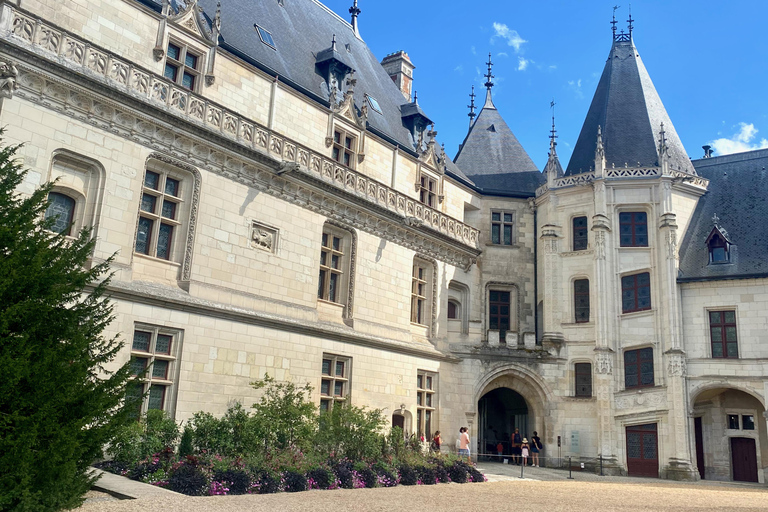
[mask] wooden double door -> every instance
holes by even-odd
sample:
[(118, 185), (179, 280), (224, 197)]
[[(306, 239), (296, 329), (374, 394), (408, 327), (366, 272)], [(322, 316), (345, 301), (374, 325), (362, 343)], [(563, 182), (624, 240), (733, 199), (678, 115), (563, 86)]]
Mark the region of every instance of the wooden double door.
[(626, 427), (627, 460), (628, 472), (630, 476), (654, 477), (659, 477), (658, 450), (658, 443), (657, 424), (652, 424), (638, 425)]

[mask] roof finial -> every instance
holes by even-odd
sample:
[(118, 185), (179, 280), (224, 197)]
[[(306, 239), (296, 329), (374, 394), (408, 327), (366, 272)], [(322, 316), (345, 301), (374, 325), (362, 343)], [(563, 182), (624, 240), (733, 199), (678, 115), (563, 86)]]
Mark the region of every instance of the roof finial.
[(418, 104), (417, 97), (417, 91), (414, 91), (414, 95), (413, 102), (414, 104)]
[(616, 10), (620, 7), (619, 5), (615, 5), (614, 7), (613, 5), (613, 14), (611, 23), (612, 25), (612, 32), (614, 40), (615, 40), (616, 36), (616, 26), (617, 22), (616, 21), (615, 14)]
[(491, 79), (496, 77), (492, 74), (492, 66), (493, 64), (491, 58), (491, 54), (489, 51), (489, 60), (486, 64), (488, 67), (488, 71), (486, 75), (484, 75), (487, 80), (485, 84), (484, 84), (486, 88), (487, 88), (489, 92), (491, 88), (494, 84)]
[(470, 95), (469, 94), (471, 101), (469, 106), (468, 104), (468, 108), (470, 109), (468, 116), (470, 118), (469, 125), (471, 129), (471, 127), (476, 116), (475, 112), (475, 108), (476, 108), (474, 100), (476, 96), (474, 92), (474, 85), (472, 85), (472, 91)]
[(631, 38), (633, 30), (633, 21), (631, 14), (631, 2), (629, 5), (629, 17), (627, 21), (628, 23), (628, 29), (630, 38)]
[(358, 4), (357, 0), (354, 0), (353, 5), (349, 10), (349, 12), (351, 15), (351, 24), (355, 35), (359, 37), (357, 18), (362, 11), (358, 8)]
[(552, 127), (550, 133), (550, 152), (554, 152), (557, 144), (555, 139), (557, 138), (555, 126), (555, 108), (556, 103), (555, 103), (554, 98), (550, 103), (550, 107), (552, 110)]
[(602, 132), (600, 124), (598, 127), (597, 135), (596, 152), (599, 157), (602, 158), (604, 154), (604, 147), (602, 137)]
[(336, 37), (333, 33), (332, 40), (331, 50), (335, 52), (336, 50)]
[(662, 121), (660, 126), (659, 143), (659, 155), (662, 156), (666, 155), (668, 152), (668, 147), (666, 133), (663, 122)]

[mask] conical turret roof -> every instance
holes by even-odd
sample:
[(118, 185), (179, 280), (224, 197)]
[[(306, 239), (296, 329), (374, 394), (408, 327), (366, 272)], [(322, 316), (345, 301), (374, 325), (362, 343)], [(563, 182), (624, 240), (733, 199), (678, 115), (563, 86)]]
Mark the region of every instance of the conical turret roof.
[[(502, 190), (520, 192), (532, 192), (543, 180), (541, 173), (493, 104), (489, 89), (485, 104), (470, 129), (454, 160), (457, 166), (474, 182), (482, 188), (493, 190)], [(530, 176), (524, 173), (535, 173)]]
[(658, 148), (662, 122), (666, 133), (670, 168), (691, 173), (696, 173), (674, 128), (634, 44), (632, 37), (622, 34), (615, 37), (606, 64), (566, 171), (568, 175), (589, 172), (594, 166), (598, 127), (601, 127), (607, 167), (625, 167), (660, 166)]

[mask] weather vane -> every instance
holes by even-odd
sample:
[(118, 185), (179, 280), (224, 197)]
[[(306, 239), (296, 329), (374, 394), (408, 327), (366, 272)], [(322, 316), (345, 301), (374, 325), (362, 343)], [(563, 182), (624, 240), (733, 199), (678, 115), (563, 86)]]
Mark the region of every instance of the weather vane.
[(554, 100), (554, 98), (550, 103), (550, 107), (552, 110), (552, 128), (550, 134), (551, 143), (552, 145), (556, 145), (555, 139), (559, 136), (556, 135), (555, 122), (555, 108), (554, 108), (556, 104)]
[(616, 10), (620, 7), (619, 5), (615, 5), (614, 7), (613, 5), (613, 15), (611, 23), (612, 25), (612, 31), (614, 39), (615, 39), (616, 33), (616, 21), (615, 14)]

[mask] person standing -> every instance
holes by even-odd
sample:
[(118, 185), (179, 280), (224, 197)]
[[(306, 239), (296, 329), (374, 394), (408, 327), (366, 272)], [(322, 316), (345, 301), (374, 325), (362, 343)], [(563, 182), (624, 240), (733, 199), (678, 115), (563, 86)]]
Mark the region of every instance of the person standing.
[(434, 434), (431, 447), (433, 452), (438, 453), (440, 453), (441, 449), (441, 444), (442, 440), (441, 439), (440, 432), (438, 429)]
[(512, 449), (512, 459), (514, 464), (520, 464), (519, 458), (521, 454), (522, 437), (519, 432), (519, 428), (516, 428), (513, 435), (511, 439)]
[(521, 450), (522, 463), (523, 467), (527, 465), (527, 459), (529, 456), (529, 451), (530, 449), (527, 438), (523, 438), (520, 450)]
[(467, 461), (470, 462), (471, 460), (470, 445), (470, 439), (467, 427), (461, 427), (460, 431), (459, 444), (459, 452), (458, 454), (460, 458), (467, 457)]
[(532, 466), (539, 467), (539, 454), (543, 447), (540, 438), (535, 430), (531, 439), (531, 448), (532, 462)]

